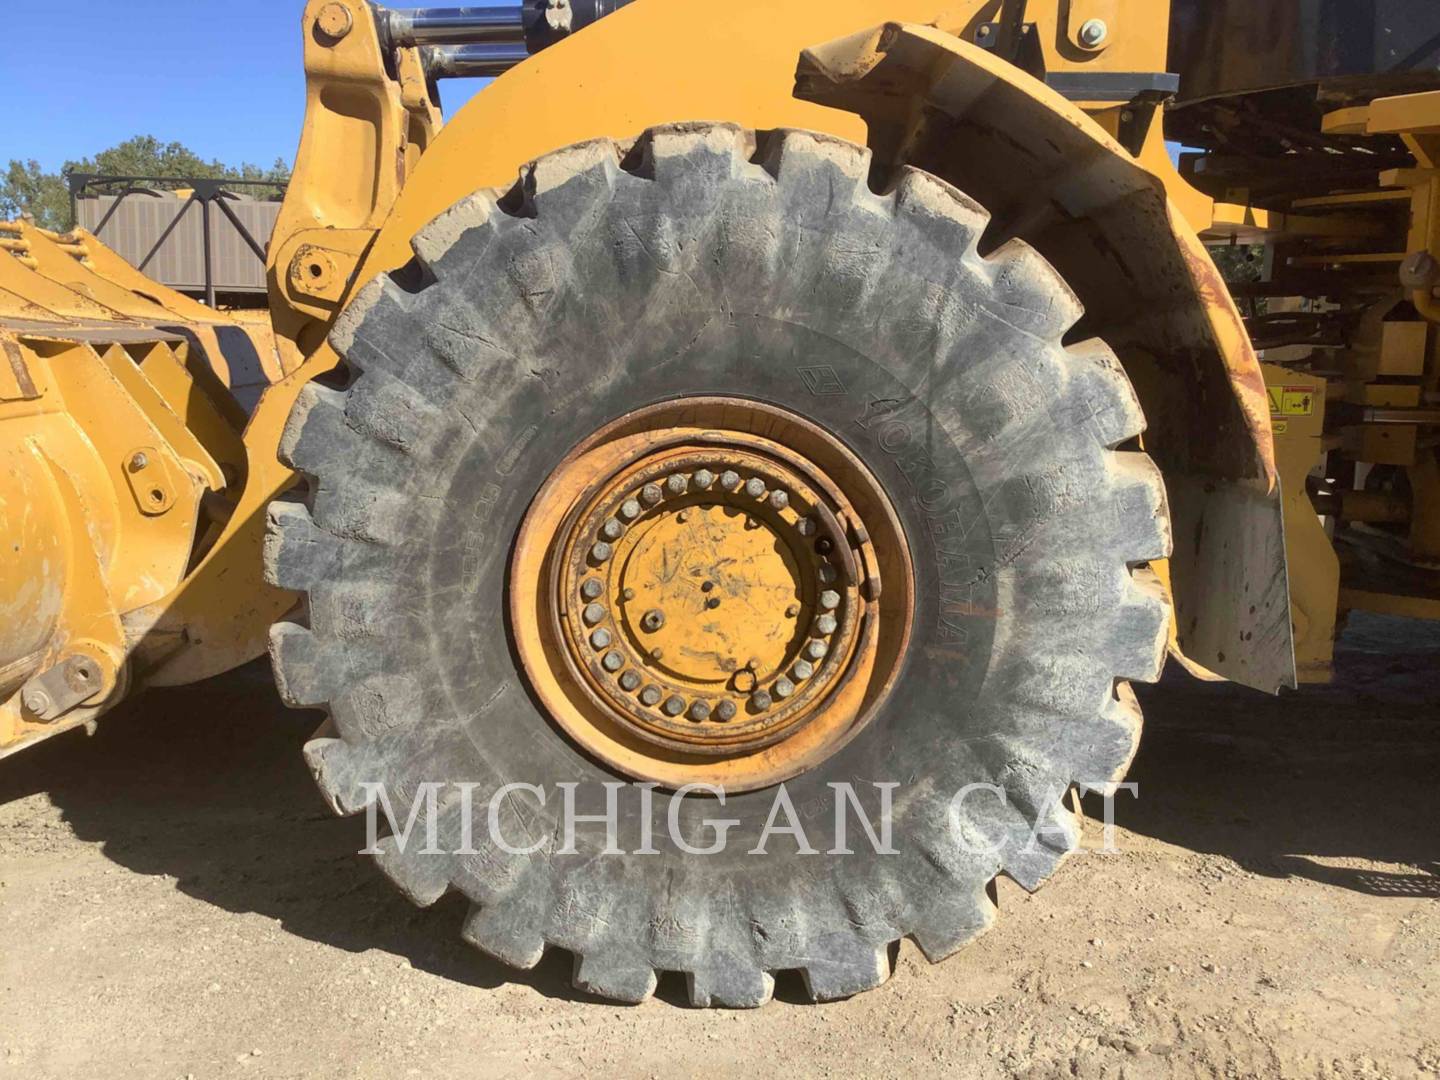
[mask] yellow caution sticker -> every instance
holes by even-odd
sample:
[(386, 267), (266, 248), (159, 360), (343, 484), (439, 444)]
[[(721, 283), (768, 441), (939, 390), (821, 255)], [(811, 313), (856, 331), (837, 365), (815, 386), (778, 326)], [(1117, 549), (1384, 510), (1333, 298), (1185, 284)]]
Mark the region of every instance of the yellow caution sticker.
[(1271, 414), (1282, 416), (1313, 416), (1315, 391), (1314, 387), (1291, 387), (1269, 386), (1267, 392)]

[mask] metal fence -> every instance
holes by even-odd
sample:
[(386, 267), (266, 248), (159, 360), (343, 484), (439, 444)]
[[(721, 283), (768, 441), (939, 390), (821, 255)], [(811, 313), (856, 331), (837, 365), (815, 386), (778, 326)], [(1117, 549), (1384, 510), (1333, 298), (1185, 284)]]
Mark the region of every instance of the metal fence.
[[(260, 201), (237, 194), (245, 188), (284, 188), (283, 182), (193, 180), (81, 175), (69, 177), (76, 221), (137, 268), (165, 286), (201, 297), (214, 307), (217, 293), (262, 294), (266, 291), (265, 250), (282, 205), (277, 201)], [(178, 192), (155, 187), (160, 182), (190, 190)]]

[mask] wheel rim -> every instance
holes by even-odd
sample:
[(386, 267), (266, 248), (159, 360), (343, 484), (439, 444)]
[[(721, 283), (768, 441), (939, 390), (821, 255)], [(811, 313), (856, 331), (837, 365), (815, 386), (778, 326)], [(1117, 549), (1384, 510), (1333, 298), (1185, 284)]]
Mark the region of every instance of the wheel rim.
[(560, 464), (533, 503), (522, 527), (511, 568), (511, 625), (525, 672), (552, 717), (583, 749), (632, 778), (672, 787), (708, 783), (734, 792), (763, 787), (797, 775), (835, 753), (864, 727), (895, 680), (910, 632), (914, 603), (910, 557), (898, 519), (874, 476), (835, 437), (790, 412), (737, 398), (692, 398), (638, 410), (592, 435)]

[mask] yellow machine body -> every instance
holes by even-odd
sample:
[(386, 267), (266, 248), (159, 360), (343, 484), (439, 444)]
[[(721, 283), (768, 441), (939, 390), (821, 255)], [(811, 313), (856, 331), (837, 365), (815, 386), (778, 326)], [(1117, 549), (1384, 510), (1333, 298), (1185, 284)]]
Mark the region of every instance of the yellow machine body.
[[(598, 137), (630, 138), (652, 124), (717, 119), (759, 129), (799, 126), (871, 145), (879, 168), (914, 163), (987, 199), (1076, 286), (1092, 327), (1116, 348), (1151, 418), (1145, 447), (1165, 470), (1180, 542), (1171, 564), (1157, 568), (1176, 596), (1173, 651), (1193, 668), (1273, 690), (1294, 681), (1287, 546), (1303, 672), (1324, 671), (1340, 598), (1334, 550), (1305, 493), (1304, 476), (1328, 446), (1323, 407), (1338, 385), (1278, 368), (1264, 377), (1239, 313), (1199, 238), (1278, 229), (1324, 244), (1354, 231), (1316, 231), (1304, 214), (1265, 219), (1238, 197), (1215, 199), (1186, 184), (1171, 164), (1160, 120), (1141, 128), (1126, 103), (1058, 93), (984, 46), (987, 36), (1013, 33), (1000, 0), (732, 0), (719, 11), (678, 0), (639, 0), (506, 72), (444, 125), (420, 49), (389, 49), (366, 0), (311, 0), (302, 17), (308, 109), (293, 178), (269, 251), (270, 310), (265, 326), (213, 311), (144, 279), (88, 235), (55, 237), (25, 225), (0, 226), (0, 258), (0, 537), (11, 553), (0, 572), (0, 755), (92, 719), (134, 687), (196, 682), (262, 654), (268, 630), (296, 601), (261, 582), (268, 503), (294, 482), (276, 452), (299, 389), (338, 362), (325, 338), (335, 317), (366, 282), (411, 260), (411, 237), (473, 190), (512, 185), (522, 164), (558, 147)], [(1025, 9), (1026, 45), (1051, 75), (1166, 71), (1170, 5), (1159, 0), (1032, 0)], [(1342, 122), (1405, 133), (1421, 165), (1375, 187), (1414, 206), (1405, 252), (1440, 252), (1433, 132), (1440, 129), (1440, 104), (1378, 102)], [(1400, 364), (1428, 395), (1437, 389), (1431, 321), (1440, 309), (1429, 285), (1413, 293), (1418, 319), (1384, 325), (1342, 392), (1376, 404), (1376, 379)], [(1364, 453), (1411, 470), (1416, 541), (1440, 547), (1440, 481), (1416, 423), (1410, 431), (1353, 431)], [(252, 413), (245, 415), (224, 390), (242, 353), (270, 382)], [(1314, 388), (1311, 413), (1275, 413), (1266, 385)], [(1345, 605), (1409, 611), (1405, 604), (1345, 591)]]

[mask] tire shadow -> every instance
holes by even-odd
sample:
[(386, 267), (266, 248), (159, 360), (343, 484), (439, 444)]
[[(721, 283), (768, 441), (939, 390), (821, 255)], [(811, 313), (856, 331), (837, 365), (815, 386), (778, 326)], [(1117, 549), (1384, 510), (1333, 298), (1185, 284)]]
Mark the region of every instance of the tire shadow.
[(366, 845), (364, 817), (336, 819), (325, 806), (305, 766), (300, 748), (319, 723), (319, 714), (290, 710), (278, 699), (268, 663), (261, 661), (198, 686), (150, 692), (117, 708), (101, 722), (94, 737), (73, 731), (0, 763), (0, 803), (44, 791), (80, 840), (100, 843), (105, 856), (134, 873), (172, 876), (181, 892), (234, 913), (258, 913), (276, 919), (290, 933), (356, 954), (378, 949), (406, 959), (418, 969), (488, 990), (511, 982), (528, 985), (550, 998), (597, 1001), (570, 986), (571, 957), (552, 949), (533, 971), (516, 971), (457, 940), (467, 904), (462, 896), (448, 896), (429, 910), (416, 909), (359, 852)]
[[(1337, 650), (1335, 682), (1273, 697), (1227, 685), (1200, 683), (1172, 664), (1160, 685), (1136, 688), (1147, 719), (1140, 752), (1128, 779), (1139, 784), (1139, 799), (1117, 796), (1115, 818), (1122, 827), (1190, 850), (1226, 856), (1250, 872), (1277, 878), (1296, 877), (1385, 898), (1440, 898), (1440, 846), (1433, 833), (1440, 807), (1440, 624), (1355, 614)], [(1393, 872), (1336, 865), (1348, 859), (1386, 862), (1405, 868)], [(1102, 813), (1098, 800), (1086, 799), (1087, 814)]]

